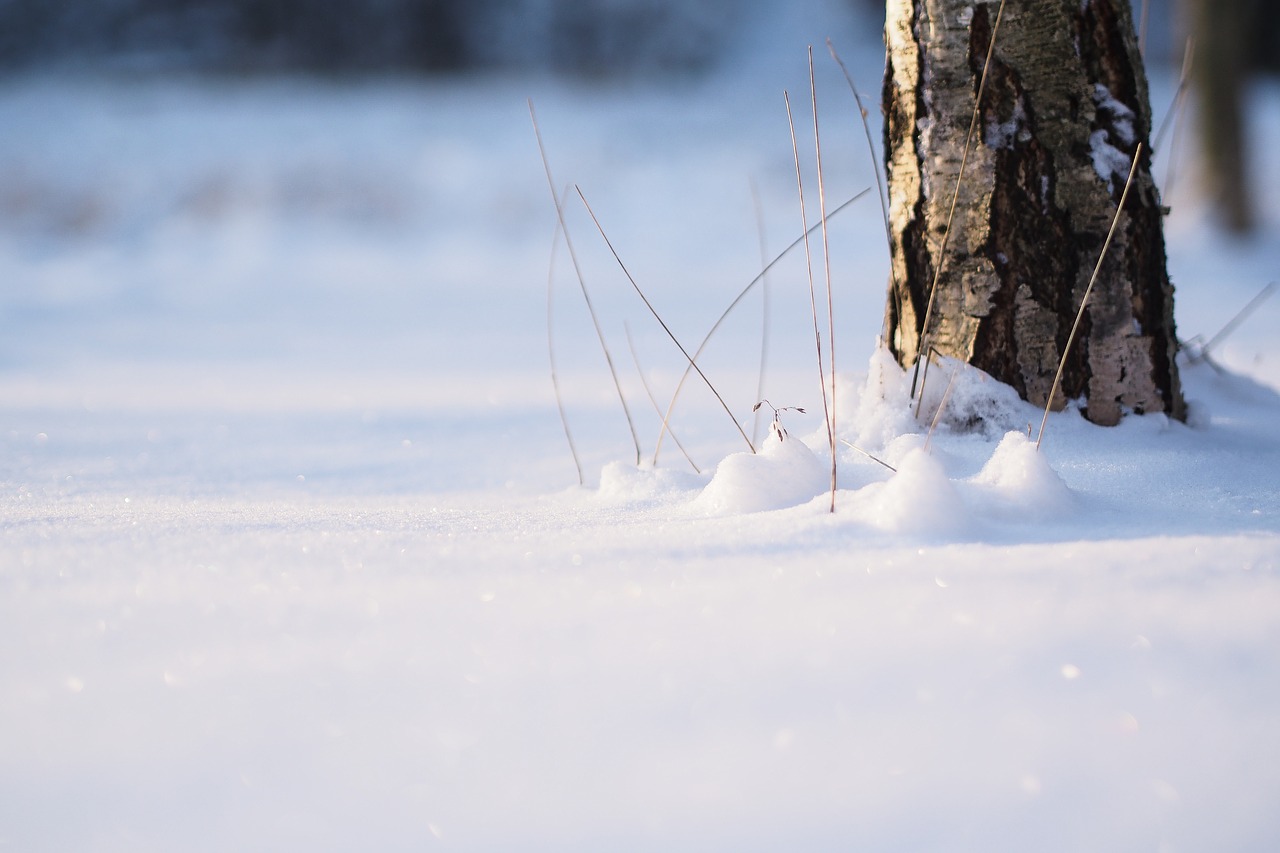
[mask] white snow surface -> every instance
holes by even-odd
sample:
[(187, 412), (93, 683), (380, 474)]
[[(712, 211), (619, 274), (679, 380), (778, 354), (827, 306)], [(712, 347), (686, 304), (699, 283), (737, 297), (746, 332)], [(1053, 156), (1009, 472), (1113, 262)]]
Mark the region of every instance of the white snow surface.
[[(759, 195), (769, 254), (800, 234), (782, 89), (805, 104), (804, 46), (788, 41), (746, 77), (612, 88), (536, 79), (374, 82), (6, 79), (0, 89), (0, 742), (0, 849), (28, 851), (372, 850), (1269, 851), (1280, 845), (1280, 436), (1280, 300), (1265, 303), (1202, 363), (1183, 365), (1189, 423), (1151, 414), (1096, 428), (1073, 407), (1051, 416), (1038, 453), (1040, 413), (974, 370), (935, 364), (916, 417), (906, 376), (876, 347), (887, 268), (878, 204), (868, 196), (831, 220), (838, 376), (834, 408), (840, 443), (835, 513), (803, 257), (794, 254), (769, 276), (769, 363), (762, 394), (782, 408), (783, 442), (754, 421), (763, 298), (753, 291), (698, 361), (763, 452), (755, 456), (695, 375), (670, 422), (700, 474), (668, 438), (653, 465), (659, 422), (625, 344), (629, 327), (647, 382), (664, 408), (685, 363), (633, 292), (572, 193), (568, 225), (641, 440), (640, 465), (565, 250), (551, 251), (557, 225), (524, 99), (534, 99), (557, 186), (580, 185), (637, 282), (690, 351), (761, 265), (751, 184)], [(1277, 272), (1280, 166), (1275, 147), (1257, 147), (1262, 229), (1245, 243), (1214, 236), (1191, 180), (1180, 180), (1167, 230), (1181, 336), (1213, 335)], [(838, 71), (819, 61), (826, 194), (832, 205), (873, 184), (861, 126)], [(548, 270), (558, 379), (587, 484), (580, 486), (556, 410), (546, 349)], [(1280, 90), (1257, 87), (1250, 111), (1260, 141), (1280, 130)], [(880, 63), (873, 38), (845, 50), (860, 88), (875, 93)], [(1171, 75), (1156, 74), (1156, 110), (1171, 99)]]

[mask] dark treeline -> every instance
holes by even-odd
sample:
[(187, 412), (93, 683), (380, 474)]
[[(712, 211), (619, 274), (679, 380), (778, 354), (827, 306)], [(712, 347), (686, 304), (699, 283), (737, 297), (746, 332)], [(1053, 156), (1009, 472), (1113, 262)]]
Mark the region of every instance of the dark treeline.
[(500, 67), (534, 67), (588, 74), (622, 71), (695, 69), (714, 63), (737, 21), (755, 4), (741, 0), (467, 0), (0, 0), (0, 69), (63, 68), (181, 69), (236, 73), (299, 71), (326, 73), (368, 73), (461, 70)]
[[(591, 75), (652, 71), (695, 70), (715, 64), (744, 27), (754, 26), (769, 16), (759, 13), (788, 0), (0, 0), (0, 71), (39, 68), (105, 68), (246, 73), (297, 71), (335, 74), (452, 71), (491, 68), (534, 68)], [(1241, 10), (1247, 22), (1239, 47), (1247, 69), (1280, 71), (1280, 4), (1270, 0), (1221, 0)], [(1179, 62), (1182, 56), (1178, 3), (1149, 0), (1147, 7), (1167, 61)], [(845, 0), (871, 27), (883, 13), (883, 0)]]

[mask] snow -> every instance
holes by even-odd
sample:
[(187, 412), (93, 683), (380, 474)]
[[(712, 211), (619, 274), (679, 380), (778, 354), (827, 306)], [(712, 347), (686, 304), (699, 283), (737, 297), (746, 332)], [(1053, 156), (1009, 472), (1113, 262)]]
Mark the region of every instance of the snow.
[(1131, 148), (1136, 140), (1134, 126), (1135, 115), (1131, 109), (1118, 99), (1102, 84), (1096, 84), (1093, 98), (1099, 117), (1099, 123), (1105, 125), (1090, 133), (1090, 146), (1092, 159), (1096, 173), (1114, 192), (1118, 187), (1122, 187), (1130, 170), (1132, 158), (1120, 145)]
[[(878, 205), (868, 198), (833, 220), (840, 436), (896, 471), (841, 443), (836, 513), (827, 512), (829, 464), (802, 256), (770, 275), (770, 357), (763, 395), (783, 407), (784, 442), (753, 421), (762, 303), (753, 293), (699, 361), (764, 452), (754, 457), (705, 387), (687, 387), (671, 425), (704, 473), (695, 473), (670, 443), (652, 465), (659, 424), (625, 352), (629, 325), (647, 378), (664, 406), (684, 367), (575, 206), (569, 224), (643, 442), (640, 467), (564, 251), (552, 268), (555, 342), (566, 406), (588, 483), (577, 485), (547, 371), (546, 292), (555, 222), (524, 99), (534, 99), (558, 181), (579, 183), (638, 281), (685, 345), (695, 343), (760, 265), (750, 182), (758, 187), (770, 253), (799, 234), (782, 90), (805, 92), (804, 50), (788, 42), (747, 78), (613, 88), (535, 79), (375, 82), (7, 79), (0, 87), (0, 280), (0, 846), (16, 850), (1196, 850), (1264, 851), (1276, 848), (1280, 698), (1280, 354), (1274, 336), (1280, 303), (1267, 301), (1204, 362), (1182, 369), (1192, 418), (1130, 417), (1113, 429), (1089, 425), (1073, 406), (1050, 417), (1040, 452), (1033, 450), (1041, 414), (974, 371), (934, 365), (916, 418), (906, 376), (876, 347), (887, 268)], [(1180, 334), (1212, 336), (1275, 274), (1280, 173), (1273, 148), (1258, 148), (1263, 230), (1243, 244), (1213, 234), (1189, 180), (1172, 198), (1168, 233)], [(872, 183), (861, 131), (838, 71), (819, 64), (828, 199), (847, 198)], [(878, 85), (879, 57), (860, 41), (843, 52), (864, 91)], [(1280, 126), (1280, 89), (1260, 85), (1252, 95), (1260, 135)], [(1168, 103), (1173, 74), (1157, 76), (1153, 103)]]

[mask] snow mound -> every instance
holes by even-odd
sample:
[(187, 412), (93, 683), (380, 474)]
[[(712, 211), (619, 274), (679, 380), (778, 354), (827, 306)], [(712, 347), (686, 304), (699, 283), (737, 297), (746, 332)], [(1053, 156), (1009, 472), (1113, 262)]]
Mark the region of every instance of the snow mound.
[(978, 488), (979, 496), (994, 509), (1005, 515), (1040, 520), (1070, 512), (1074, 506), (1074, 495), (1025, 433), (1013, 431), (1005, 435), (987, 463), (970, 482)]
[(616, 461), (603, 466), (597, 496), (608, 503), (632, 505), (673, 503), (687, 497), (689, 493), (702, 485), (703, 479), (694, 474), (669, 469), (644, 466), (638, 467), (631, 463)]
[(771, 425), (769, 436), (757, 454), (739, 453), (728, 456), (720, 462), (711, 481), (695, 501), (695, 505), (713, 514), (747, 513), (787, 508), (807, 502), (829, 488), (829, 468), (806, 444), (794, 438), (779, 439), (776, 427)]
[(852, 511), (860, 521), (888, 532), (953, 534), (962, 532), (968, 525), (968, 513), (942, 463), (922, 448), (911, 449), (902, 459), (893, 477), (882, 483), (874, 483), (853, 494)]
[(940, 357), (930, 366), (927, 377), (922, 377), (921, 422), (930, 424), (941, 406), (941, 414), (937, 416), (939, 426), (958, 433), (976, 433), (994, 439), (1010, 431), (1025, 428), (1029, 422), (1036, 420), (1037, 409), (1021, 399), (1013, 388), (972, 365), (947, 357)]
[(855, 439), (854, 443), (866, 450), (882, 450), (900, 436), (917, 431), (918, 427), (913, 417), (910, 396), (910, 380), (881, 341), (873, 352), (868, 367), (866, 380), (859, 394), (852, 420)]

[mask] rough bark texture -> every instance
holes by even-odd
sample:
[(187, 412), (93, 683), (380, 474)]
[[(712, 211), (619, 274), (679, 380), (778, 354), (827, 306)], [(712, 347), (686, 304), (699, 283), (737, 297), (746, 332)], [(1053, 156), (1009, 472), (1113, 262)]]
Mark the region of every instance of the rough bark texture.
[(1084, 399), (1086, 416), (1098, 423), (1115, 424), (1126, 410), (1184, 416), (1177, 369), (1172, 290), (1166, 269), (1161, 206), (1146, 153), (1151, 124), (1146, 78), (1138, 52), (1128, 0), (1007, 0), (995, 47), (927, 332), (921, 327), (998, 5), (964, 0), (888, 0), (886, 28), (887, 61), (883, 95), (895, 290), (887, 305), (890, 347), (904, 367), (913, 363), (924, 345), (972, 364), (1014, 387), (1027, 400), (1044, 406), (1081, 299), (1102, 248), (1138, 143), (1144, 143), (1144, 154), (1117, 231), (1067, 363), (1055, 408), (1066, 399)]

